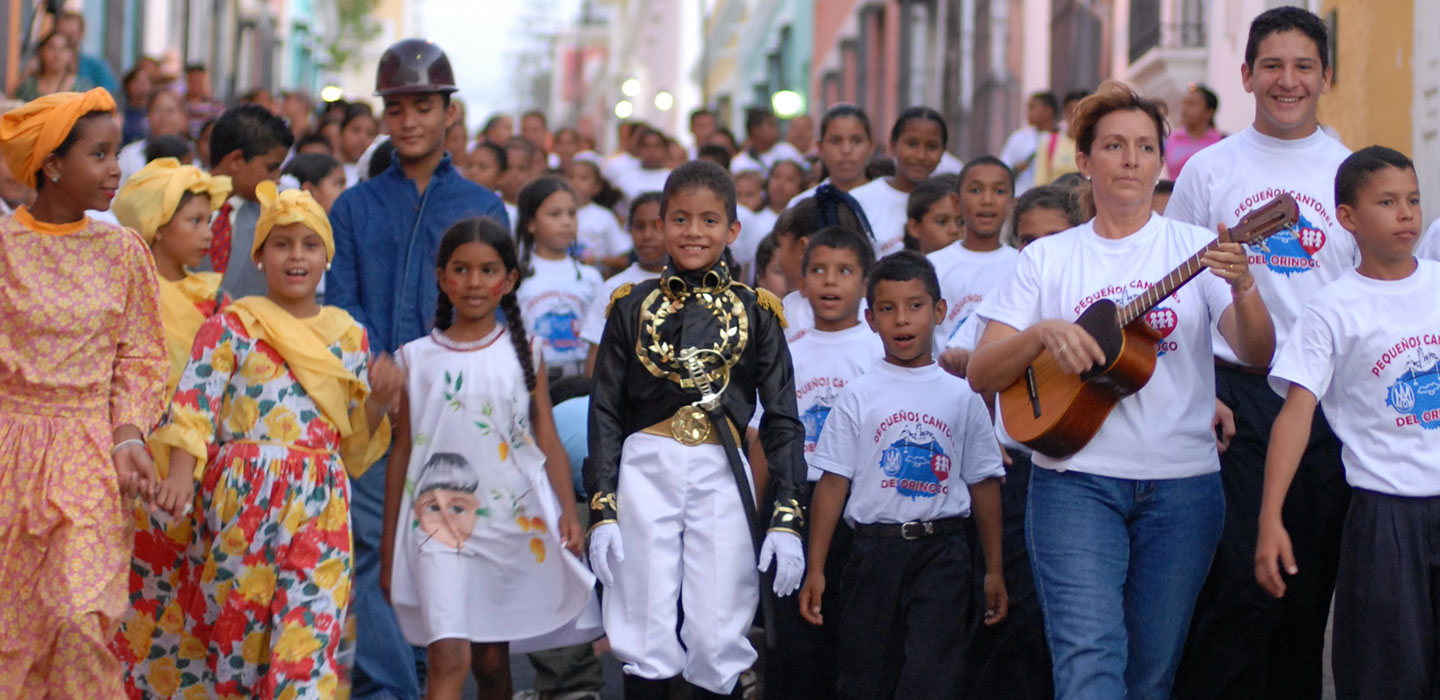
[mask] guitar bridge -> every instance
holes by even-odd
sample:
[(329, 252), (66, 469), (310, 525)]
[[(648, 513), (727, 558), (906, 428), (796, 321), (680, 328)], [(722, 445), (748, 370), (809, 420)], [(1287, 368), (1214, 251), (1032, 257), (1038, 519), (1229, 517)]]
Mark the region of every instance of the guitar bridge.
[(1034, 418), (1041, 418), (1041, 404), (1038, 392), (1033, 366), (1026, 367), (1026, 385), (1027, 391), (1032, 407)]

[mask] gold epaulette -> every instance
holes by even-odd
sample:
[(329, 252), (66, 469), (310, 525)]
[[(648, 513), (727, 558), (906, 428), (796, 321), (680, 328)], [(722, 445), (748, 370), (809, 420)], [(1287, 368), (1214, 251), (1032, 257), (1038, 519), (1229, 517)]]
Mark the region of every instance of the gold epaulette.
[(761, 307), (770, 310), (778, 319), (782, 329), (789, 328), (783, 310), (783, 301), (768, 289), (756, 287), (755, 291), (758, 303)]
[(618, 300), (622, 299), (630, 294), (634, 287), (634, 283), (625, 283), (615, 289), (607, 305), (605, 315), (607, 319), (614, 305)]

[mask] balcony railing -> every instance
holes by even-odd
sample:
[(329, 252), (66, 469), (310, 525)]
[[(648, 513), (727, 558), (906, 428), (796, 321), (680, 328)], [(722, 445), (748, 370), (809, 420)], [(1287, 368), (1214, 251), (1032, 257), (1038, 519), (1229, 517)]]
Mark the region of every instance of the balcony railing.
[(1129, 59), (1132, 64), (1152, 48), (1190, 48), (1203, 47), (1207, 45), (1205, 22), (1187, 22), (1163, 24), (1158, 22), (1136, 21), (1136, 17), (1132, 15), (1129, 49)]

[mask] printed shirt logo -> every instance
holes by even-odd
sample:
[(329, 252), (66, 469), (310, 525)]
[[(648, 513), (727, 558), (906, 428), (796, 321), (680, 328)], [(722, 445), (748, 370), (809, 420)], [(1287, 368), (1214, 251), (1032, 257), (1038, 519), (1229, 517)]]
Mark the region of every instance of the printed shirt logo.
[(901, 495), (911, 499), (928, 498), (948, 493), (947, 481), (951, 468), (951, 459), (943, 450), (932, 432), (918, 424), (913, 424), (902, 430), (901, 437), (882, 451), (879, 465), (886, 478), (881, 481), (882, 489), (893, 489)]
[(822, 399), (804, 411), (800, 417), (805, 429), (804, 451), (808, 454), (814, 452), (820, 435), (831, 409)]
[(1397, 344), (1397, 348), (1414, 347), (1414, 356), (1404, 358), (1406, 369), (1388, 389), (1386, 403), (1401, 416), (1395, 419), (1397, 426), (1418, 425), (1429, 431), (1440, 427), (1440, 356), (1423, 348), (1412, 338)]
[(1250, 264), (1264, 265), (1273, 272), (1287, 276), (1303, 273), (1320, 265), (1315, 257), (1328, 241), (1325, 232), (1301, 214), (1297, 224), (1259, 242), (1247, 244), (1250, 252), (1249, 259)]
[(1147, 324), (1160, 335), (1160, 339), (1157, 343), (1157, 357), (1163, 356), (1169, 351), (1177, 348), (1178, 344), (1165, 341), (1179, 325), (1178, 315), (1173, 309), (1166, 307), (1158, 307), (1148, 312), (1145, 319)]
[(537, 334), (543, 338), (546, 344), (557, 350), (573, 350), (581, 347), (579, 333), (581, 320), (573, 310), (565, 309), (558, 311), (549, 311), (539, 318), (536, 325)]

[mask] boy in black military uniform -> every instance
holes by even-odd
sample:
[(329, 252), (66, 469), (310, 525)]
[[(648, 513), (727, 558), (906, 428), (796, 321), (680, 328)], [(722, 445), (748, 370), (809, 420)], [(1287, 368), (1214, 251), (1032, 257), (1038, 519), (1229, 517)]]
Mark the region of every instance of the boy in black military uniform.
[[(584, 486), (591, 496), (592, 524), (589, 549), (592, 566), (604, 587), (604, 625), (615, 655), (625, 662), (627, 698), (665, 697), (664, 681), (679, 674), (697, 688), (692, 697), (727, 697), (757, 656), (746, 637), (761, 592), (757, 568), (753, 481), (737, 444), (759, 398), (765, 410), (759, 436), (769, 462), (772, 514), (759, 554), (759, 571), (775, 567), (774, 593), (787, 596), (799, 586), (803, 571), (798, 490), (804, 482), (803, 427), (797, 416), (792, 369), (778, 297), (733, 281), (726, 247), (739, 235), (734, 184), (729, 174), (713, 163), (696, 161), (677, 168), (666, 182), (660, 215), (670, 261), (660, 279), (620, 287), (613, 295), (595, 366)], [(685, 616), (677, 635), (677, 599)]]

